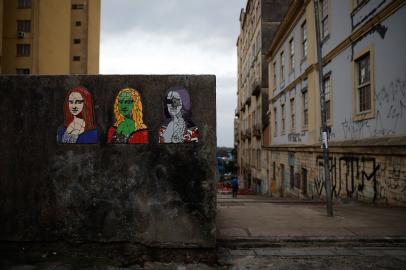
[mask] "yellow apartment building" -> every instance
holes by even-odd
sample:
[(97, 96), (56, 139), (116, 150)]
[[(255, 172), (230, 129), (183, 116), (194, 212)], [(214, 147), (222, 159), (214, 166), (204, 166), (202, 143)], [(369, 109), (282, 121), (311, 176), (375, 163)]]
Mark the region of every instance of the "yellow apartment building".
[(101, 0), (0, 0), (0, 20), (1, 24), (0, 31), (1, 40), (0, 45), (0, 74), (99, 74), (100, 17)]

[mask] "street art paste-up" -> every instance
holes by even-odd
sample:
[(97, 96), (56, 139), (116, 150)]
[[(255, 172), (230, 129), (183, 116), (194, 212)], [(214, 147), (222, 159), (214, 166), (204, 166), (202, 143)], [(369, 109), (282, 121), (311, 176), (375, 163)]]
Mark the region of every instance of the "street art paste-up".
[(198, 129), (191, 119), (191, 104), (190, 97), (186, 89), (182, 87), (173, 87), (167, 90), (164, 100), (164, 111), (165, 121), (159, 131), (159, 143), (185, 143), (198, 142)]
[(107, 137), (108, 143), (119, 144), (148, 144), (148, 133), (147, 126), (143, 122), (143, 115), (142, 110), (143, 110), (140, 93), (133, 88), (126, 88), (121, 90), (120, 90), (115, 99), (114, 106), (114, 110), (115, 122), (114, 126), (109, 129)]
[(65, 98), (64, 107), (64, 124), (58, 129), (57, 136), (57, 142), (63, 144), (96, 144), (98, 140), (98, 128), (95, 126), (93, 117), (92, 98), (90, 93), (85, 87), (77, 87), (68, 91)]

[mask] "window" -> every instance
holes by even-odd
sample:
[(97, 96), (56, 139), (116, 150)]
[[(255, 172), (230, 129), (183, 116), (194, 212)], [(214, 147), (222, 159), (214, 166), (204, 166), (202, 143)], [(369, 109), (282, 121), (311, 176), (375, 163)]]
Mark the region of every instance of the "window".
[(84, 9), (84, 4), (73, 4), (72, 7), (72, 9)]
[(75, 39), (73, 40), (74, 44), (80, 44), (81, 43), (81, 39)]
[(261, 47), (261, 35), (259, 35), (257, 36), (256, 47), (257, 51), (256, 54), (258, 54), (261, 49), (262, 45)]
[(18, 0), (18, 8), (21, 9), (26, 9), (31, 8), (31, 0)]
[(276, 82), (277, 78), (276, 73), (276, 62), (274, 62), (273, 65), (273, 87), (276, 88)]
[(281, 106), (281, 133), (284, 134), (285, 132), (285, 106), (283, 103)]
[(17, 20), (17, 31), (20, 32), (31, 32), (31, 21), (29, 20)]
[(353, 9), (356, 9), (361, 6), (369, 0), (353, 0)]
[(303, 128), (307, 128), (308, 126), (308, 94), (307, 89), (302, 92), (303, 114)]
[(274, 108), (274, 137), (278, 136), (277, 135), (277, 108)]
[(80, 56), (73, 56), (73, 61), (80, 61)]
[(75, 21), (75, 26), (81, 26), (82, 25), (81, 21)]
[(289, 42), (289, 66), (290, 72), (293, 72), (294, 70), (294, 64), (295, 66), (294, 57), (294, 42), (293, 37)]
[(276, 179), (276, 164), (274, 161), (272, 165), (273, 171), (273, 179), (271, 180), (275, 181)]
[(370, 52), (368, 52), (361, 56), (355, 60), (356, 76), (356, 101), (357, 107), (355, 112), (360, 113), (370, 112), (372, 109), (372, 104), (371, 83)]
[(331, 92), (332, 88), (331, 77), (330, 75), (326, 75), (324, 78), (324, 89), (325, 93), (326, 113), (326, 119), (328, 122), (331, 121)]
[(26, 57), (30, 56), (30, 44), (17, 44), (17, 56), (20, 57)]
[(321, 0), (321, 29), (322, 39), (324, 39), (328, 36), (329, 32), (328, 25), (328, 0)]
[(295, 100), (293, 97), (290, 101), (290, 105), (291, 119), (291, 129), (294, 130), (295, 128)]
[(307, 27), (306, 22), (304, 22), (301, 27), (302, 39), (302, 59), (306, 58), (307, 56), (308, 47), (307, 32)]
[(30, 74), (30, 69), (26, 68), (18, 68), (20, 69), (16, 69), (16, 74), (21, 75), (26, 75)]
[(262, 164), (261, 163), (261, 153), (260, 149), (257, 149), (257, 154), (256, 152), (257, 156), (257, 169), (260, 169)]
[(284, 63), (285, 59), (284, 57), (284, 53), (283, 50), (280, 54), (280, 81), (283, 82), (284, 80)]

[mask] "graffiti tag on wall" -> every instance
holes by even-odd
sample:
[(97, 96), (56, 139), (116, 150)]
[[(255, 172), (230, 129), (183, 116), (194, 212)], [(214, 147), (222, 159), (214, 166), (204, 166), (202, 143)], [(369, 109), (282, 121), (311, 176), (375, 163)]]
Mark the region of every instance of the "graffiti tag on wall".
[[(406, 198), (406, 170), (402, 169), (401, 162), (402, 159), (397, 157), (388, 157), (383, 160), (378, 161), (375, 157), (367, 156), (359, 156), (345, 155), (343, 156), (330, 158), (329, 163), (329, 169), (332, 186), (332, 195), (338, 198), (343, 197), (350, 199), (357, 199), (370, 200), (374, 202), (393, 200), (401, 202), (405, 202)], [(325, 178), (323, 157), (318, 156), (316, 160), (316, 172), (313, 185), (311, 185), (312, 197), (321, 197), (325, 188)]]
[(375, 94), (376, 108), (376, 115), (373, 120), (353, 121), (350, 117), (349, 119), (345, 118), (341, 125), (345, 139), (359, 139), (363, 138), (384, 136), (397, 134), (399, 128), (404, 128), (404, 123), (406, 120), (406, 80), (398, 79), (390, 83), (388, 87), (383, 87)]

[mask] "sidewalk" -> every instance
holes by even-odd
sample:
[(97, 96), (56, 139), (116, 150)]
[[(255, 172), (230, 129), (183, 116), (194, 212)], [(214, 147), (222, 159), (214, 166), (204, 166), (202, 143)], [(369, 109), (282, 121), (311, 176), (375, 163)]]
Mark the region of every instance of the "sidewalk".
[(229, 243), (235, 241), (271, 241), (275, 242), (286, 241), (385, 241), (400, 241), (406, 244), (406, 208), (391, 208), (355, 203), (334, 205), (334, 217), (327, 217), (325, 203), (284, 199), (276, 199), (260, 196), (240, 196), (236, 199), (230, 199), (231, 195), (217, 195), (217, 221), (218, 241)]

